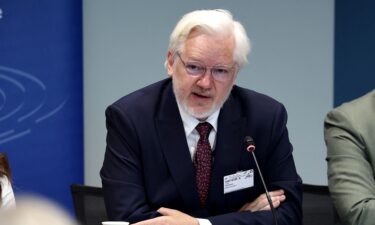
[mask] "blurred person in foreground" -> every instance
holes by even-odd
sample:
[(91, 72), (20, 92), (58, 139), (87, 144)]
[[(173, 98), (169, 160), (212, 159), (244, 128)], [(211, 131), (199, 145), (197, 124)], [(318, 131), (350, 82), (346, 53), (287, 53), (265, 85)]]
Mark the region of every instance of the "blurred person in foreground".
[(325, 120), (324, 129), (325, 140), (327, 147), (328, 179), (328, 183), (330, 192), (341, 223), (354, 225), (361, 224), (375, 224), (375, 89), (367, 94), (350, 102), (343, 104), (329, 112)]
[(198, 10), (187, 14), (179, 21), (171, 35), (167, 54), (166, 67), (169, 78), (165, 79), (127, 95), (108, 107), (106, 111), (107, 139), (107, 147), (101, 175), (107, 211), (110, 220), (123, 220), (140, 225), (177, 224), (181, 225), (206, 224), (223, 224), (227, 225), (248, 224), (273, 224), (273, 218), (253, 157), (245, 150), (244, 137), (251, 136), (255, 142), (256, 148), (255, 152), (274, 206), (277, 212), (279, 225), (290, 225), (301, 224), (301, 180), (296, 171), (292, 153), (293, 149), (288, 137), (286, 110), (282, 104), (267, 96), (235, 85), (237, 74), (247, 61), (247, 56), (250, 50), (250, 43), (245, 30), (239, 22), (233, 20), (232, 15), (227, 10)]
[(12, 208), (15, 206), (15, 199), (12, 187), (11, 180), (11, 172), (8, 160), (5, 154), (4, 153), (0, 153), (0, 197), (1, 195), (0, 202), (0, 210), (2, 210)]
[(17, 207), (6, 211), (0, 212), (0, 225), (79, 225), (63, 208), (51, 201), (40, 197), (32, 196), (22, 196), (17, 199)]

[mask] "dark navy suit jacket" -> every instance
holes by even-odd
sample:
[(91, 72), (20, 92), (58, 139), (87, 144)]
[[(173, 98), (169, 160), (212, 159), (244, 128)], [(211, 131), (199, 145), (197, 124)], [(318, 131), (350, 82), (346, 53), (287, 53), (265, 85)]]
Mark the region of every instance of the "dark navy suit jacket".
[[(107, 108), (106, 112), (107, 138), (107, 146), (101, 175), (108, 215), (110, 220), (122, 220), (134, 222), (159, 216), (156, 210), (160, 207), (167, 207), (179, 210), (195, 217), (209, 219), (213, 225), (260, 224), (273, 224), (271, 211), (251, 212), (236, 212), (247, 202), (252, 201), (264, 192), (259, 175), (252, 157), (246, 150), (243, 142), (245, 135), (253, 137), (256, 147), (255, 153), (269, 190), (285, 189), (286, 199), (277, 209), (279, 225), (288, 225), (301, 224), (301, 181), (296, 171), (286, 126), (287, 114), (283, 105), (269, 97), (249, 90), (234, 86), (228, 99), (222, 107), (218, 120), (218, 130), (216, 140), (216, 147), (214, 151), (213, 174), (206, 208), (200, 207), (195, 180), (195, 170), (191, 159), (181, 118), (173, 91), (171, 79), (169, 78), (139, 90), (122, 98)], [(224, 194), (223, 181), (224, 176), (254, 168), (254, 186), (246, 189)]]

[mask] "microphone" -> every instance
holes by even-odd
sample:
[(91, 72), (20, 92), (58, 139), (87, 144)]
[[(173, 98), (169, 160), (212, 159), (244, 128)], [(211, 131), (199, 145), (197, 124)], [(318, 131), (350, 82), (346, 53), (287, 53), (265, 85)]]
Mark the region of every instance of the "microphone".
[(246, 136), (244, 139), (245, 146), (247, 151), (253, 154), (252, 155), (256, 165), (258, 171), (262, 182), (263, 188), (264, 188), (267, 199), (270, 206), (273, 217), (274, 223), (276, 225), (278, 225), (277, 219), (277, 215), (270, 196), (265, 183), (260, 169), (255, 155), (254, 153), (255, 149), (255, 144), (253, 138), (250, 136)]

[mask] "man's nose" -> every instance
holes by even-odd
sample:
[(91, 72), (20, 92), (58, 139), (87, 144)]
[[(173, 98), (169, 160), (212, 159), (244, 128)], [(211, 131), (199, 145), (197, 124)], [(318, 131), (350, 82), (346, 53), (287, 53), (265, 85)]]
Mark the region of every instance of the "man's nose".
[(213, 78), (211, 74), (211, 70), (209, 69), (207, 69), (204, 74), (200, 77), (197, 83), (200, 87), (204, 88), (208, 88), (211, 87), (213, 80)]

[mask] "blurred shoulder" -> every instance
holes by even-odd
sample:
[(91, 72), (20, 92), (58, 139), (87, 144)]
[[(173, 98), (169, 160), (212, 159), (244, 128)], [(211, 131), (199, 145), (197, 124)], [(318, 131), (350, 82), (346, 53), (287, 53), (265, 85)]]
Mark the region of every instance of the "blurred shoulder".
[(375, 114), (375, 90), (372, 91), (362, 96), (351, 101), (345, 103), (333, 109), (327, 114), (326, 121), (333, 120), (346, 120), (354, 122), (365, 121), (370, 120), (370, 118), (374, 118)]

